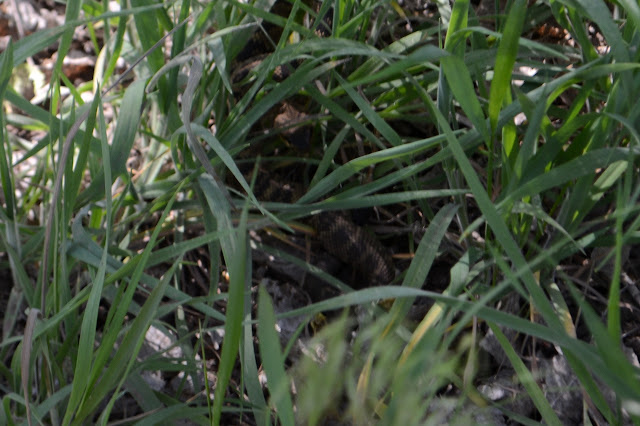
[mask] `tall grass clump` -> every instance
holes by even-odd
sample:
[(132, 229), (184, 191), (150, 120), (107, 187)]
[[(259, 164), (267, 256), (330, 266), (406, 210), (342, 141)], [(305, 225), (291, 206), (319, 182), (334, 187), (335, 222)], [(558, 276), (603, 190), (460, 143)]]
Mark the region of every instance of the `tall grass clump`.
[[(416, 424), (521, 422), (627, 424), (640, 422), (640, 385), (637, 358), (632, 354), (638, 326), (633, 262), (638, 256), (639, 228), (640, 10), (634, 0), (517, 0), (475, 5), (466, 0), (438, 2), (427, 10), (412, 9), (412, 2), (293, 2), (288, 17), (272, 12), (272, 2), (123, 2), (118, 10), (108, 10), (105, 4), (68, 0), (64, 25), (13, 41), (0, 55), (0, 264), (5, 282), (0, 353), (0, 424), (172, 423), (184, 418), (201, 424), (323, 424), (333, 420), (357, 424)], [(390, 285), (352, 290), (346, 283), (257, 236), (263, 227), (287, 241), (293, 230), (308, 229), (301, 221), (322, 211), (373, 209), (389, 231), (382, 241), (395, 253), (396, 277)], [(252, 269), (257, 252), (288, 260), (342, 292), (333, 297), (281, 312)], [(259, 176), (246, 174), (246, 164), (303, 170), (304, 193), (293, 203), (259, 202), (253, 190)], [(53, 43), (57, 53), (43, 103), (33, 103), (11, 85), (13, 70)], [(283, 100), (304, 103), (311, 147), (301, 152), (286, 145), (267, 119)], [(76, 84), (64, 76), (63, 63), (78, 29), (88, 32), (96, 62), (92, 80)], [(272, 23), (283, 31), (237, 89), (235, 58), (250, 39)], [(275, 325), (289, 318), (301, 318), (297, 332), (282, 346)], [(494, 399), (487, 390), (505, 384), (495, 379), (506, 371), (515, 396)], [(295, 340), (323, 314), (333, 318), (310, 339)], [(577, 395), (577, 418), (559, 407), (560, 394)], [(566, 365), (567, 383), (554, 389), (552, 365)], [(285, 80), (273, 75), (284, 63), (290, 73)], [(166, 343), (149, 350), (152, 332)], [(427, 300), (428, 308), (417, 318), (411, 313)], [(328, 36), (316, 30), (323, 23), (331, 27)], [(530, 410), (520, 410), (514, 402), (528, 401)]]

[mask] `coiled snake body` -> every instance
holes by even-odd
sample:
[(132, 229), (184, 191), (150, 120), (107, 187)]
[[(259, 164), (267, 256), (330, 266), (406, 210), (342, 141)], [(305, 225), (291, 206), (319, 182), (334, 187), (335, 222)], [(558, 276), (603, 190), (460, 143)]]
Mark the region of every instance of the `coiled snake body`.
[[(316, 230), (317, 237), (327, 252), (345, 263), (353, 266), (360, 276), (353, 284), (356, 288), (388, 284), (394, 277), (394, 266), (387, 249), (371, 234), (351, 221), (348, 214), (340, 212), (322, 212), (311, 217), (311, 224)], [(236, 66), (238, 70), (232, 80), (237, 83), (245, 78), (265, 57), (271, 51), (272, 41), (267, 39), (277, 40), (282, 29), (271, 23), (263, 22), (263, 31), (257, 31), (236, 58)], [(309, 137), (309, 130), (307, 126), (290, 125), (306, 115), (292, 104), (286, 101), (278, 107), (278, 112), (271, 127), (292, 127), (283, 135), (295, 145), (299, 145), (300, 141)], [(261, 200), (291, 203), (297, 199), (298, 189), (294, 189), (291, 184), (284, 185), (269, 177), (261, 175), (254, 188), (255, 195)], [(271, 9), (272, 13), (287, 17), (291, 11), (291, 4), (283, 0), (278, 0)], [(323, 32), (315, 31), (322, 37), (326, 36), (328, 27), (330, 27), (328, 18), (323, 18), (325, 22), (318, 26), (324, 28)], [(280, 80), (286, 78), (288, 72), (276, 70)], [(295, 67), (297, 64), (288, 64), (280, 68)], [(327, 14), (332, 14), (332, 9)]]

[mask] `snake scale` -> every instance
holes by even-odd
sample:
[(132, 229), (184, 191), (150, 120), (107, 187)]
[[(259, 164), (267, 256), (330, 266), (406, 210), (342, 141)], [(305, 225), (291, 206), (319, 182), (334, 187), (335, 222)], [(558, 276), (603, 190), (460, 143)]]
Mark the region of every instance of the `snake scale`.
[[(341, 261), (353, 267), (359, 274), (359, 279), (354, 280), (353, 286), (357, 288), (388, 284), (395, 277), (394, 266), (388, 251), (372, 234), (353, 223), (348, 214), (341, 212), (322, 212), (311, 217), (311, 225), (315, 228), (317, 237), (326, 251)], [(264, 20), (261, 31), (256, 31), (235, 59), (234, 65), (237, 70), (232, 78), (235, 86), (242, 80), (273, 51), (273, 40), (278, 41), (283, 28)], [(295, 126), (295, 122), (306, 116), (293, 102), (287, 101), (278, 106), (271, 123), (267, 124), (263, 121), (261, 125), (278, 128), (289, 127), (282, 135), (295, 146), (304, 144), (310, 133), (308, 126)], [(259, 175), (254, 190), (256, 197), (262, 200), (289, 203), (295, 202), (302, 192), (300, 188), (290, 182), (284, 184), (267, 175)], [(277, 0), (269, 11), (285, 18), (291, 13), (291, 4), (284, 0)], [(326, 37), (331, 26), (328, 16), (333, 13), (330, 8), (315, 33), (321, 37)], [(288, 74), (287, 68), (298, 66), (297, 64), (286, 64), (277, 66), (274, 79), (284, 80)], [(242, 89), (238, 87), (236, 95), (240, 95)]]

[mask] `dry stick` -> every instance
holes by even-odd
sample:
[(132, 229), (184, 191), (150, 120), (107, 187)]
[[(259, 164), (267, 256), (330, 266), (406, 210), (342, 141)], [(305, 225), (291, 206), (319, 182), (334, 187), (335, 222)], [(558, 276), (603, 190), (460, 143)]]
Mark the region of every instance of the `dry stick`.
[[(69, 131), (65, 139), (60, 159), (52, 196), (51, 207), (47, 219), (43, 255), (41, 298), (41, 312), (44, 317), (45, 313), (45, 303), (46, 285), (48, 273), (48, 263), (53, 222), (58, 200), (61, 190), (63, 174), (70, 151), (72, 141), (84, 121), (88, 118), (89, 110), (78, 118)], [(178, 29), (184, 25), (190, 17), (189, 16), (177, 25), (150, 48), (116, 79), (116, 81), (101, 92), (101, 96), (103, 97), (123, 80), (140, 62), (156, 49), (169, 37)]]
[(10, 3), (13, 14), (14, 21), (19, 38), (21, 40), (25, 37), (24, 25), (22, 15), (18, 8), (18, 0), (10, 0)]

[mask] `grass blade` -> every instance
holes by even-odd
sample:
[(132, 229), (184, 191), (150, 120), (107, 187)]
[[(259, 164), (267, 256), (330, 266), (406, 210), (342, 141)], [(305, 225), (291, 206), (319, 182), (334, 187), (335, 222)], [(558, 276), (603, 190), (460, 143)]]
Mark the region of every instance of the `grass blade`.
[(280, 340), (275, 328), (275, 315), (271, 299), (264, 286), (260, 286), (258, 304), (258, 333), (261, 357), (267, 377), (271, 398), (281, 422), (286, 425), (295, 423), (294, 417), (293, 406), (289, 389), (290, 385), (289, 380), (284, 369), (284, 356), (282, 355), (279, 343)]
[(490, 90), (489, 105), (488, 109), (492, 135), (495, 137), (499, 115), (504, 103), (510, 96), (511, 77), (518, 50), (518, 44), (526, 13), (526, 0), (515, 0), (511, 5), (510, 10), (505, 25), (502, 38), (499, 45), (494, 70), (494, 74)]
[(516, 353), (508, 339), (496, 325), (489, 322), (488, 324), (495, 335), (502, 348), (509, 359), (517, 374), (520, 382), (524, 387), (538, 409), (545, 423), (551, 425), (562, 426), (562, 423), (545, 397), (543, 393), (530, 372)]

